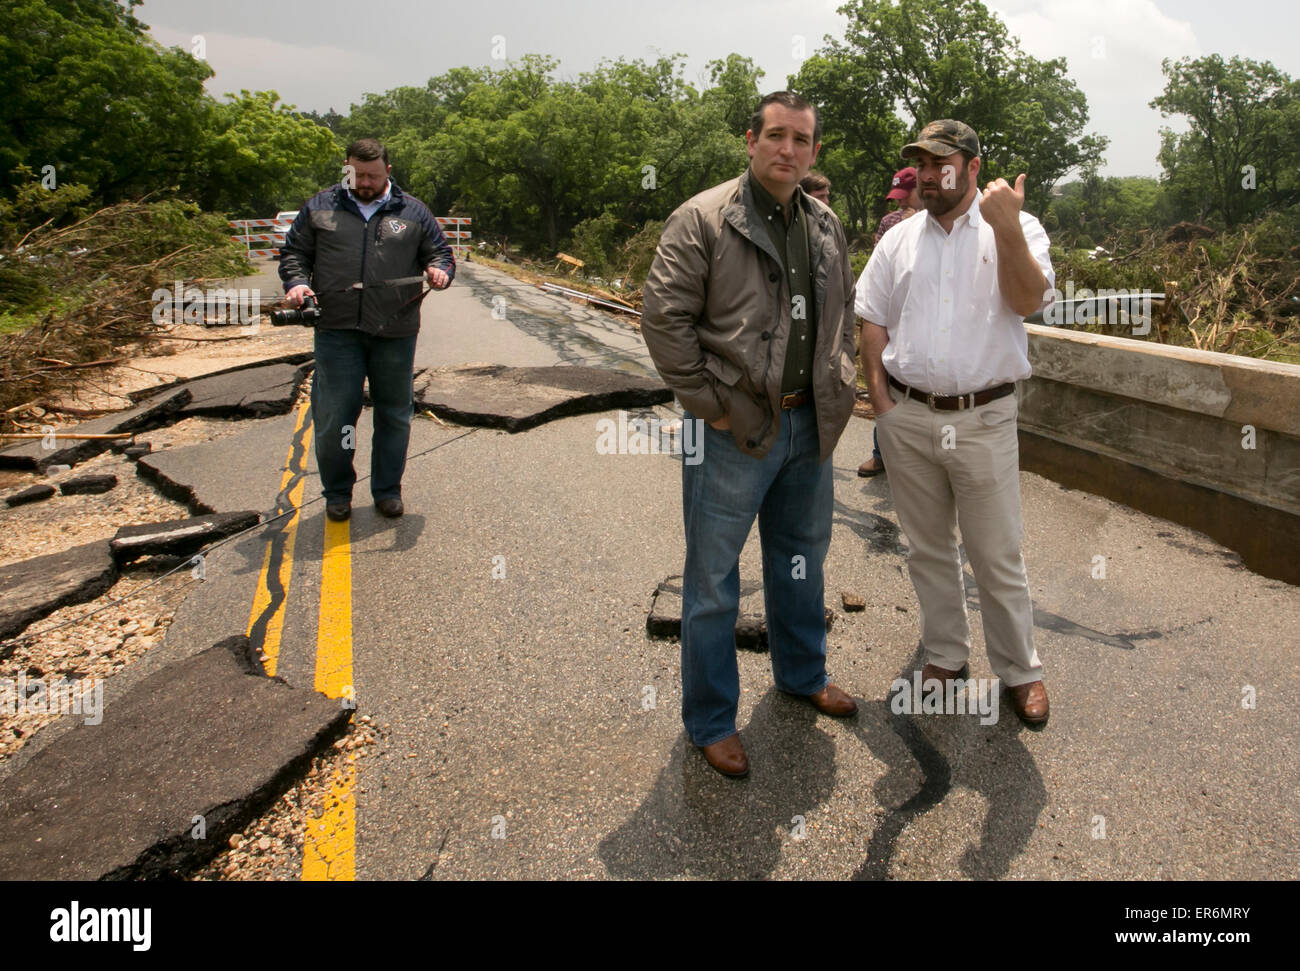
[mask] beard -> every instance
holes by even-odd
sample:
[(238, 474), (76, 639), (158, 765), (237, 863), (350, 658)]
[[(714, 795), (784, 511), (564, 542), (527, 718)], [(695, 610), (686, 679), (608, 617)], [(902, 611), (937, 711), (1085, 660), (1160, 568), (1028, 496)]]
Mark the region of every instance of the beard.
[(351, 188), (352, 195), (360, 201), (366, 203), (372, 202), (380, 197), (387, 186), (386, 180), (385, 183), (377, 188), (373, 187), (369, 187), (355, 186)]
[(963, 166), (957, 181), (956, 187), (952, 189), (944, 189), (941, 182), (931, 193), (922, 188), (922, 207), (937, 218), (943, 216), (957, 206), (965, 196), (970, 186), (970, 177), (968, 172)]

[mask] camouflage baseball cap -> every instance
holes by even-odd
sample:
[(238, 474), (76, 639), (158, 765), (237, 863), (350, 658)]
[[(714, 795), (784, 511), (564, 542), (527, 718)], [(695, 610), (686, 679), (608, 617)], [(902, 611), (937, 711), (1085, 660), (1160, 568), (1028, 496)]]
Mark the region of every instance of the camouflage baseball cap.
[(903, 147), (900, 154), (904, 158), (912, 157), (919, 149), (940, 157), (950, 155), (958, 151), (965, 151), (976, 157), (980, 152), (978, 137), (974, 130), (960, 120), (944, 119), (929, 123), (921, 131), (917, 140)]

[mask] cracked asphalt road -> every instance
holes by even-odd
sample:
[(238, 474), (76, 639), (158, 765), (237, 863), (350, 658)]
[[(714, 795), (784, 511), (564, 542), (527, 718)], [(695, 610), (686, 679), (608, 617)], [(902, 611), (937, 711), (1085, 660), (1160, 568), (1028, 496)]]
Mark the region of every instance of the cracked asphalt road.
[[(1025, 731), (1005, 702), (994, 725), (972, 716), (898, 715), (889, 708), (889, 684), (916, 667), (917, 605), (906, 573), (886, 476), (859, 480), (854, 470), (870, 449), (871, 423), (855, 417), (836, 451), (834, 534), (827, 565), (830, 675), (860, 700), (858, 718), (840, 723), (774, 691), (767, 655), (741, 651), (741, 728), (753, 771), (739, 783), (713, 774), (681, 733), (678, 645), (646, 636), (645, 617), (656, 585), (682, 568), (680, 469), (673, 455), (598, 455), (596, 421), (611, 414), (565, 418), (517, 435), (482, 429), (452, 442), (464, 429), (416, 421), (404, 487), (407, 516), (392, 522), (376, 515), (359, 483), (351, 522), (352, 650), (357, 709), (392, 729), (387, 749), (364, 761), (356, 791), (356, 876), (363, 879), (540, 878), (994, 878), (1295, 879), (1300, 873), (1296, 704), (1300, 699), (1300, 590), (1244, 570), (1233, 555), (1198, 533), (1023, 473), (1025, 550), (1053, 719), (1044, 732)], [(653, 374), (642, 340), (625, 322), (542, 293), (494, 271), (467, 263), (451, 289), (425, 300), (417, 367), (481, 362), (515, 365), (585, 364)], [(279, 489), (295, 416), (246, 422), (247, 431), (188, 452), (206, 500), (220, 509), (271, 508)], [(194, 652), (245, 628), (266, 541), (260, 532), (212, 554), (205, 585), (182, 605), (168, 636), (168, 654)], [(278, 670), (293, 685), (313, 682), (324, 532), (323, 503), (302, 508)], [(972, 677), (990, 678), (972, 584)], [(755, 534), (741, 559), (744, 581), (761, 577)], [(369, 411), (359, 427), (357, 469), (368, 469)], [(867, 610), (848, 615), (838, 608), (841, 589), (861, 595)], [(310, 452), (304, 502), (320, 495)], [(1105, 556), (1106, 579), (1092, 578), (1096, 555)]]

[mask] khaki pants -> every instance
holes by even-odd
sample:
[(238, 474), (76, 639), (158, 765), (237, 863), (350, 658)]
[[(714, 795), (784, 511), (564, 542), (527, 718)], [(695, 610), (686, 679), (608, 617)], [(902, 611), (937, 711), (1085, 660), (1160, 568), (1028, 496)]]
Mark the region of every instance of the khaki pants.
[(1022, 537), (1017, 428), (1018, 401), (1014, 393), (973, 409), (935, 412), (925, 402), (907, 398), (891, 386), (890, 395), (897, 405), (877, 420), (877, 430), (899, 523), (909, 542), (908, 570), (920, 604), (921, 638), (928, 662), (956, 671), (968, 660), (970, 645), (964, 579), (958, 547), (958, 528), (974, 573), (990, 666), (1005, 686), (1014, 686), (1042, 679), (1042, 667), (1033, 645), (1032, 606), (1021, 548)]

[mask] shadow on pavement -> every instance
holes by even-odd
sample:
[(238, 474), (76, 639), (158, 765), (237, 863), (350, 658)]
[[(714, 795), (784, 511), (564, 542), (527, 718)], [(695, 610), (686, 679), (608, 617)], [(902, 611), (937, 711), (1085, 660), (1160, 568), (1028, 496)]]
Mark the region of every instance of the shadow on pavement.
[[(807, 705), (771, 689), (758, 704), (741, 734), (753, 768), (747, 780), (728, 780), (713, 771), (682, 733), (652, 791), (630, 819), (601, 842), (598, 852), (612, 877), (636, 879), (696, 878), (715, 879), (765, 879), (775, 870), (797, 815), (807, 818), (831, 797), (836, 784), (835, 743), (819, 726), (817, 714)], [(1047, 803), (1046, 789), (1034, 761), (1019, 739), (1021, 723), (1003, 698), (996, 724), (981, 725), (977, 716), (894, 715), (888, 700), (861, 703), (857, 717), (844, 722), (850, 736), (863, 743), (888, 769), (873, 786), (878, 804), (887, 808), (870, 837), (867, 856), (852, 877), (857, 880), (888, 880), (900, 835), (912, 821), (943, 802), (956, 783), (980, 793), (987, 806), (982, 831), (961, 857), (960, 872), (973, 880), (1005, 877), (1012, 861), (1023, 852)], [(907, 678), (922, 662), (919, 650), (900, 675)], [(964, 831), (945, 835), (949, 839), (969, 840), (972, 835)], [(923, 777), (919, 790), (915, 786), (915, 768)]]
[(682, 732), (673, 748), (668, 762), (646, 799), (630, 819), (600, 843), (599, 854), (612, 877), (636, 879), (663, 879), (683, 876), (710, 879), (764, 879), (780, 861), (782, 846), (791, 839), (794, 816), (810, 816), (813, 809), (831, 796), (835, 782), (834, 743), (818, 726), (816, 712), (808, 705), (770, 688), (756, 706), (741, 735), (751, 762), (751, 776), (742, 780), (728, 780), (714, 771)]

